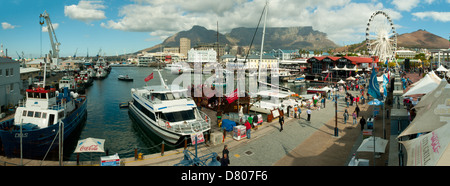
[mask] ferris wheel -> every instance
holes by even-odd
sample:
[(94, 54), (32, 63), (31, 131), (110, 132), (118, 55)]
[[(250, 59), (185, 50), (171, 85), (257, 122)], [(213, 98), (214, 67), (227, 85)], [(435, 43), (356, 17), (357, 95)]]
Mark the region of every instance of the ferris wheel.
[(369, 55), (374, 56), (378, 56), (380, 62), (384, 63), (387, 60), (394, 61), (395, 57), (395, 53), (397, 48), (397, 34), (393, 23), (391, 19), (388, 14), (382, 11), (375, 11), (370, 18), (367, 24), (366, 33), (366, 42), (367, 48)]

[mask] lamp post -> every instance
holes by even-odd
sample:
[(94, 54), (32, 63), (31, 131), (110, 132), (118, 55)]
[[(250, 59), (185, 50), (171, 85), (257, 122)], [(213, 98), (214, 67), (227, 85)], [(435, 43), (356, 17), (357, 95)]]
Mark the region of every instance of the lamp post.
[(337, 96), (337, 92), (335, 92), (335, 126), (334, 133), (334, 137), (339, 137), (337, 123), (337, 111), (338, 113), (337, 109), (338, 111), (337, 106), (337, 98), (338, 100)]

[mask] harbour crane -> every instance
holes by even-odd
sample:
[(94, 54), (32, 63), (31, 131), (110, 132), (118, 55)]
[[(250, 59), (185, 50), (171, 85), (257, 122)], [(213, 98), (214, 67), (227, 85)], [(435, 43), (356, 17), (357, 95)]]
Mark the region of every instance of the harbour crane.
[(45, 21), (47, 24), (47, 31), (49, 34), (51, 44), (52, 48), (52, 53), (51, 57), (54, 58), (59, 58), (59, 53), (60, 49), (59, 48), (60, 44), (57, 39), (52, 22), (51, 22), (49, 14), (45, 11), (44, 12), (44, 13), (39, 15), (40, 20), (40, 24), (42, 27)]

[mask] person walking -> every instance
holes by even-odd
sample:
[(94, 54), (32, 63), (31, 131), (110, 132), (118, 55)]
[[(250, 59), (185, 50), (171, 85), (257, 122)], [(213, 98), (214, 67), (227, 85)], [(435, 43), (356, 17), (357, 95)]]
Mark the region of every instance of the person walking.
[(222, 152), (222, 156), (223, 158), (226, 154), (228, 156), (229, 155), (229, 151), (226, 144), (225, 146), (224, 144), (224, 147)]
[(363, 115), (360, 121), (361, 129), (362, 132), (366, 123), (366, 121), (364, 117)]
[(353, 120), (353, 125), (357, 124), (357, 115), (355, 110), (352, 114)]
[(227, 154), (224, 154), (224, 157), (220, 159), (221, 166), (228, 166), (230, 163), (230, 161)]
[(355, 109), (357, 116), (358, 118), (359, 116), (360, 109), (358, 105), (358, 104), (356, 104), (356, 108)]
[(311, 116), (311, 112), (310, 108), (308, 108), (307, 112), (308, 118), (307, 116), (307, 121), (310, 121)]
[(347, 109), (345, 109), (345, 111), (343, 115), (344, 119), (344, 123), (345, 125), (349, 116)]
[(282, 116), (279, 117), (280, 128), (280, 132), (283, 130), (284, 118), (283, 114)]
[(248, 120), (245, 122), (246, 132), (247, 139), (250, 139), (251, 127), (251, 125), (249, 121)]

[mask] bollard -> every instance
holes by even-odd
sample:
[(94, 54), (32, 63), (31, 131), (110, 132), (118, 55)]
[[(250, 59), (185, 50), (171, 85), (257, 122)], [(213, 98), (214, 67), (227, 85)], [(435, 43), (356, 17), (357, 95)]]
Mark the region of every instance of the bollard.
[(188, 149), (187, 148), (187, 137), (185, 137), (184, 140), (184, 150)]
[(162, 142), (161, 155), (162, 156), (164, 156), (164, 145), (165, 145), (163, 140)]
[(139, 153), (138, 155), (138, 159), (141, 160), (143, 160), (143, 153)]
[(77, 165), (79, 165), (79, 153), (77, 153), (77, 157), (76, 155), (77, 159), (76, 163), (77, 161)]
[(134, 152), (135, 156), (135, 160), (139, 159), (138, 158), (138, 152), (136, 147), (135, 146)]

